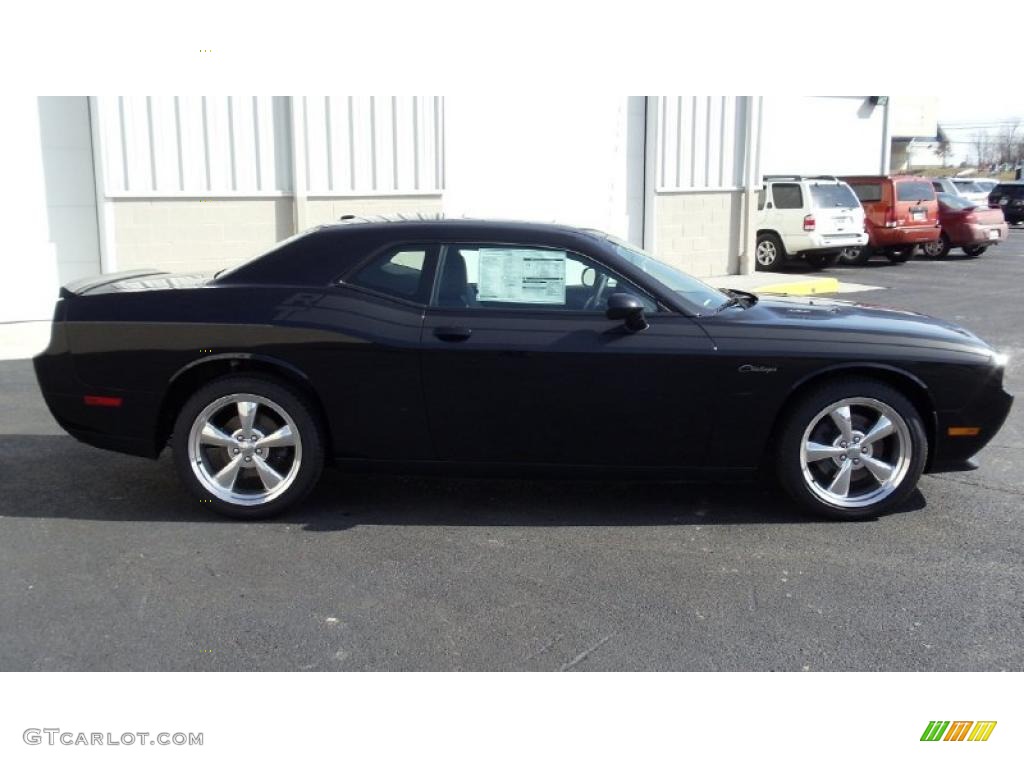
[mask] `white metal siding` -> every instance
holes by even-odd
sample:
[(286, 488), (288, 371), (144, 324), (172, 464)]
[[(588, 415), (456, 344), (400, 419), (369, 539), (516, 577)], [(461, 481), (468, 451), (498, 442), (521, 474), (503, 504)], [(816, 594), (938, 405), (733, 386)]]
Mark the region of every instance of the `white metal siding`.
[(660, 192), (701, 189), (734, 189), (742, 185), (742, 175), (744, 103), (740, 97), (728, 96), (662, 96), (657, 98), (655, 189)]
[(113, 97), (97, 97), (99, 134), (103, 145), (105, 192), (107, 197), (258, 196), (291, 194), (294, 187), (291, 153), (293, 104), (305, 152), (298, 157), (306, 180), (306, 193), (311, 196), (398, 194), (437, 194), (444, 186), (444, 133), (443, 98), (430, 96), (306, 97), (225, 96), (221, 97)]
[(443, 98), (428, 96), (329, 96), (299, 98), (302, 110), (301, 123), (305, 127), (307, 193), (311, 196), (326, 196), (392, 194), (438, 194), (443, 188)]
[(105, 190), (106, 196), (259, 195), (287, 193), (291, 188), (289, 108), (287, 97), (237, 96), (213, 97), (134, 96), (100, 97), (96, 99), (99, 129), (103, 145)]

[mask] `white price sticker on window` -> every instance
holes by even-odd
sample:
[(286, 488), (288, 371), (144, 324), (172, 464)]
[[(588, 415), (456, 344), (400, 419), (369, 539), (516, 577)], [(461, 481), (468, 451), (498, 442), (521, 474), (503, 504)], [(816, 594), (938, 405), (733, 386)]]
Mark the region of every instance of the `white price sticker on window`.
[(507, 248), (480, 248), (479, 254), (478, 301), (541, 304), (566, 304), (566, 253), (559, 251)]

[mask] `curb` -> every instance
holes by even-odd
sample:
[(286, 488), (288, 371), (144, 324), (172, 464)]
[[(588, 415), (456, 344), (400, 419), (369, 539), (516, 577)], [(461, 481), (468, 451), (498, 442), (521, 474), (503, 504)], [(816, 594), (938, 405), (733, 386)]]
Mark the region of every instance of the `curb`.
[(777, 294), (798, 295), (802, 296), (827, 293), (838, 293), (840, 289), (839, 279), (828, 277), (818, 277), (784, 282), (772, 283), (757, 286), (752, 292), (760, 294)]

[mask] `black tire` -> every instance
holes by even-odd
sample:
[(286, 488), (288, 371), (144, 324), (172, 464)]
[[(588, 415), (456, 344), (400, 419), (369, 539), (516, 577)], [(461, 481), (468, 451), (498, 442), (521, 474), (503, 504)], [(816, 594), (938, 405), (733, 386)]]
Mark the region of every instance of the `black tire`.
[(887, 256), (891, 263), (898, 264), (908, 262), (913, 254), (913, 248), (908, 248), (906, 249), (894, 250), (889, 252)]
[[(927, 460), (928, 442), (922, 418), (915, 407), (902, 393), (890, 386), (874, 379), (859, 376), (827, 383), (804, 395), (785, 415), (776, 442), (775, 468), (783, 488), (804, 509), (814, 514), (838, 520), (856, 520), (872, 518), (884, 513), (903, 503), (916, 487)], [(893, 451), (891, 458), (902, 474), (887, 495), (872, 503), (855, 506), (832, 503), (815, 492), (805, 474), (802, 446), (806, 431), (813, 437), (817, 429), (837, 429), (825, 415), (830, 407), (850, 398), (859, 398), (882, 404), (898, 414), (905, 428), (905, 437), (900, 437), (901, 428), (894, 429), (892, 434), (874, 442), (868, 450), (878, 450), (878, 456), (883, 456), (883, 451)], [(850, 487), (868, 488), (873, 484), (882, 487), (859, 459), (843, 459), (843, 465), (836, 464), (839, 457), (808, 461), (808, 473), (816, 480), (820, 472), (826, 483), (831, 472), (838, 474), (846, 461), (850, 461)], [(850, 420), (855, 429), (862, 431), (872, 426), (870, 405), (854, 405), (850, 407)], [(900, 456), (898, 447), (905, 439), (910, 453), (897, 462), (893, 457)], [(851, 450), (856, 454), (857, 449), (850, 442)], [(869, 502), (871, 497), (865, 494), (864, 501)], [(841, 450), (834, 445), (829, 445), (832, 450)]]
[(779, 237), (773, 233), (760, 233), (757, 237), (757, 241), (755, 253), (755, 266), (758, 271), (776, 271), (780, 269), (786, 260), (786, 251)]
[(840, 252), (826, 254), (816, 253), (808, 254), (805, 259), (810, 266), (816, 269), (823, 269), (834, 266), (838, 263), (840, 256)]
[(988, 246), (979, 245), (977, 246), (967, 246), (963, 247), (963, 251), (970, 257), (975, 258), (981, 256), (987, 250)]
[(938, 241), (930, 242), (921, 247), (924, 253), (927, 257), (939, 259), (944, 258), (949, 254), (952, 246), (945, 232), (942, 232)]
[(853, 266), (861, 266), (865, 264), (870, 260), (872, 253), (870, 246), (863, 246), (843, 249), (839, 255), (838, 263)]
[[(174, 425), (171, 443), (175, 465), (182, 482), (205, 508), (212, 507), (222, 514), (239, 519), (264, 519), (278, 515), (304, 498), (318, 481), (324, 462), (324, 441), (323, 430), (313, 408), (299, 391), (277, 379), (254, 374), (223, 377), (206, 384), (194, 393), (180, 410)], [(204, 461), (217, 461), (221, 447), (210, 445), (201, 449), (194, 469), (190, 446), (194, 425), (202, 414), (220, 400), (244, 393), (268, 401), (253, 409), (252, 426), (257, 430), (264, 425), (264, 435), (281, 421), (281, 412), (292, 421), (288, 431), (298, 432), (291, 448), (267, 448), (263, 453), (264, 466), (276, 462), (271, 468), (281, 471), (290, 454), (298, 464), (293, 474), (290, 469), (281, 481), (289, 483), (282, 492), (266, 488), (267, 500), (236, 503), (220, 497), (200, 480), (200, 474), (211, 471)], [(235, 475), (248, 485), (265, 485), (262, 468), (258, 473), (255, 464), (241, 465)], [(220, 459), (229, 464), (230, 452), (239, 453), (233, 442)], [(234, 405), (230, 400), (220, 407), (229, 418)], [(243, 438), (238, 438), (243, 451), (255, 451)], [(229, 435), (232, 423), (228, 420), (222, 434)], [(254, 430), (252, 440), (255, 447), (258, 432)], [(242, 497), (232, 490), (229, 495)], [(245, 430), (238, 425), (237, 433)], [(253, 500), (259, 496), (257, 488)]]

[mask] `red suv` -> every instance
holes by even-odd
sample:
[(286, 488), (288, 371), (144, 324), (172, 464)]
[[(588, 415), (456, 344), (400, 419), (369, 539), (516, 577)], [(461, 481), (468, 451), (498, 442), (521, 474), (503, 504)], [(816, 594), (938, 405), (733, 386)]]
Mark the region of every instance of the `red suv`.
[(938, 241), (940, 237), (939, 210), (935, 191), (930, 179), (917, 176), (856, 176), (843, 179), (853, 190), (861, 202), (865, 212), (865, 225), (869, 238), (868, 246), (860, 249), (849, 249), (841, 255), (841, 261), (850, 264), (864, 264), (875, 254), (885, 254), (893, 263), (902, 263), (910, 258), (916, 246)]

